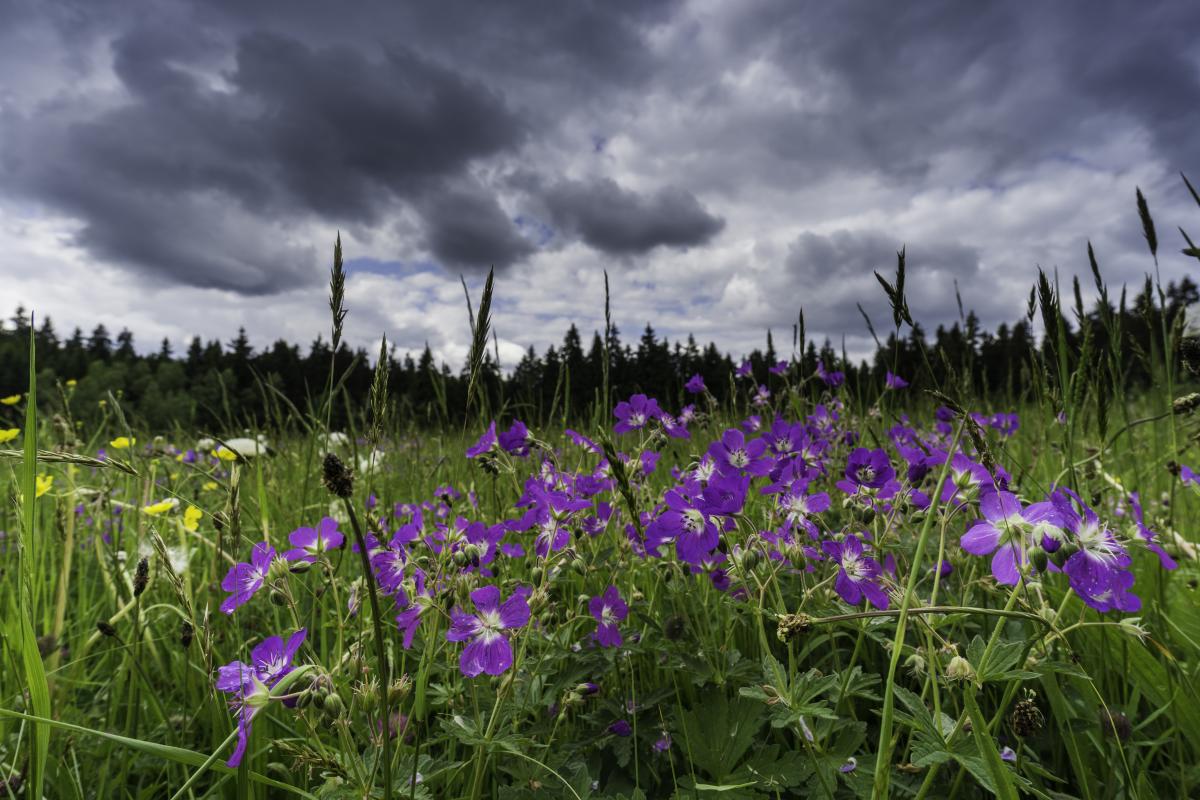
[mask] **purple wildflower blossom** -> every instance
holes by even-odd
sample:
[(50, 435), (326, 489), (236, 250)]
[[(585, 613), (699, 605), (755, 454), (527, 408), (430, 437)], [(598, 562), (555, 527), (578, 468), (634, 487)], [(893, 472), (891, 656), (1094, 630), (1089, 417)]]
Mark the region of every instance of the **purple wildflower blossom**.
[(770, 367), (768, 371), (772, 374), (777, 375), (782, 375), (786, 373), (790, 365), (787, 360), (782, 360), (777, 362), (776, 362), (774, 366)]
[(991, 564), (992, 574), (999, 583), (1005, 585), (1016, 585), (1020, 580), (1022, 567), (1026, 562), (1032, 520), (1027, 520), (1025, 516), (1026, 510), (1016, 496), (1006, 491), (985, 493), (981, 498), (979, 507), (985, 518), (977, 521), (962, 537), (960, 543), (964, 550), (975, 555), (986, 555), (995, 551)]
[(315, 563), (319, 555), (323, 552), (341, 547), (345, 540), (344, 535), (338, 531), (338, 522), (330, 517), (324, 517), (315, 528), (301, 527), (289, 534), (289, 542), (293, 547), (282, 555), (287, 561)]
[(743, 472), (757, 476), (766, 475), (774, 465), (774, 461), (765, 454), (767, 443), (762, 437), (747, 442), (742, 431), (731, 427), (723, 433), (720, 440), (712, 443), (706, 452), (714, 458), (718, 471), (724, 474)]
[(480, 437), (466, 452), (466, 458), (473, 459), (490, 451), (497, 444), (496, 421), (492, 421), (488, 428)]
[(250, 561), (237, 563), (228, 571), (221, 584), (223, 590), (232, 594), (221, 603), (220, 610), (227, 614), (232, 614), (234, 610), (247, 602), (264, 584), (276, 553), (275, 549), (267, 542), (262, 542), (253, 546)]
[(823, 362), (818, 362), (816, 372), (817, 377), (823, 381), (829, 388), (839, 388), (845, 381), (845, 376), (844, 372), (827, 370)]
[(528, 456), (530, 452), (529, 441), (530, 433), (526, 425), (521, 420), (514, 420), (512, 426), (506, 431), (498, 435), (497, 439), (501, 448), (511, 455), (522, 457)]
[(500, 589), (495, 586), (485, 586), (471, 592), (471, 599), (476, 609), (477, 614), (468, 614), (456, 607), (452, 612), (452, 625), (446, 636), (450, 642), (468, 642), (460, 657), (460, 670), (466, 677), (474, 677), (480, 674), (499, 675), (511, 667), (513, 660), (511, 644), (504, 630), (524, 627), (529, 622), (530, 610), (527, 601), (528, 590), (519, 589), (502, 605)]
[(842, 542), (826, 541), (822, 543), (822, 548), (829, 557), (839, 565), (839, 571), (834, 588), (844, 601), (851, 605), (858, 605), (864, 598), (877, 608), (888, 609), (889, 599), (879, 582), (881, 568), (875, 560), (863, 554), (862, 541), (854, 534), (850, 534)]
[(706, 391), (706, 386), (703, 377), (697, 373), (690, 378), (685, 385), (685, 390), (692, 394), (700, 394)]
[(848, 494), (856, 494), (860, 489), (869, 490), (881, 489), (895, 478), (895, 472), (890, 463), (887, 453), (881, 449), (871, 450), (859, 447), (850, 453), (845, 471), (845, 479), (836, 483), (837, 487)]
[(632, 727), (628, 721), (621, 719), (609, 725), (607, 731), (621, 737), (629, 737), (632, 733)]
[(735, 371), (735, 376), (739, 378), (752, 376), (752, 366), (750, 360), (743, 360)]
[(1146, 547), (1157, 555), (1163, 568), (1167, 570), (1173, 570), (1177, 568), (1177, 564), (1156, 541), (1157, 537), (1156, 533), (1148, 528), (1145, 523), (1143, 510), (1138, 492), (1131, 492), (1130, 501), (1138, 534), (1146, 543)]
[(702, 510), (699, 503), (687, 497), (680, 488), (667, 491), (664, 497), (667, 509), (651, 523), (646, 532), (648, 550), (655, 550), (659, 544), (674, 541), (679, 560), (696, 565), (717, 547), (719, 540), (719, 532), (711, 517)]
[(889, 371), (887, 371), (885, 379), (885, 388), (891, 390), (896, 390), (906, 388), (909, 386), (909, 382), (903, 378)]
[(618, 420), (614, 428), (614, 432), (619, 434), (641, 429), (652, 420), (658, 418), (662, 412), (656, 400), (639, 393), (632, 396), (629, 400), (618, 403), (614, 410), (614, 414)]
[(601, 596), (592, 597), (589, 602), (589, 611), (598, 623), (598, 628), (593, 635), (596, 641), (603, 647), (618, 647), (623, 644), (623, 639), (617, 624), (626, 618), (628, 611), (628, 607), (621, 597), (619, 592), (615, 586), (610, 585)]
[(280, 636), (272, 636), (260, 643), (252, 650), (250, 663), (234, 661), (219, 668), (215, 686), (220, 691), (233, 695), (229, 703), (238, 715), (238, 744), (227, 763), (228, 767), (236, 767), (240, 764), (246, 750), (251, 724), (254, 717), (270, 700), (270, 691), (284, 676), (293, 671), (292, 660), (305, 638), (307, 630), (301, 629), (290, 636), (286, 645)]

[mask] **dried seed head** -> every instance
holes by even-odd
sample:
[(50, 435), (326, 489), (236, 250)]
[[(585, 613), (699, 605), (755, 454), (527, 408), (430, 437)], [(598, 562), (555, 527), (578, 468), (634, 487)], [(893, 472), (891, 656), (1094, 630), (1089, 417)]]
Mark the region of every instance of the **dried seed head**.
[(780, 617), (777, 629), (777, 636), (781, 642), (788, 642), (809, 630), (811, 626), (811, 618), (805, 614), (788, 614)]
[(332, 453), (327, 453), (323, 462), (323, 483), (331, 493), (340, 498), (349, 498), (353, 492), (353, 473), (338, 456)]
[(1114, 736), (1121, 741), (1126, 741), (1131, 737), (1133, 730), (1132, 723), (1124, 713), (1101, 709), (1100, 714), (1101, 729), (1104, 734)]
[(1028, 696), (1015, 704), (1008, 720), (1013, 731), (1018, 737), (1025, 738), (1036, 734), (1044, 726), (1045, 718), (1032, 697)]
[(143, 556), (137, 564), (133, 581), (133, 593), (135, 597), (140, 597), (147, 588), (149, 580), (149, 568), (148, 557)]
[(97, 630), (104, 636), (109, 637), (115, 637), (117, 634), (115, 627), (106, 620), (101, 619), (97, 621), (96, 626)]
[(182, 620), (179, 641), (181, 647), (185, 650), (189, 648), (193, 640), (195, 631), (191, 622), (187, 620)]
[(1200, 393), (1193, 393), (1177, 398), (1173, 402), (1172, 408), (1175, 415), (1185, 415), (1190, 413), (1200, 406)]

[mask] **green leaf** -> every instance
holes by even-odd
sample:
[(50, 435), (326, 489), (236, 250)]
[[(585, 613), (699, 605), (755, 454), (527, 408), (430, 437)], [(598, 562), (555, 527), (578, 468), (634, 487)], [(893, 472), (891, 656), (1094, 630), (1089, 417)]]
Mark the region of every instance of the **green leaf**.
[(730, 701), (722, 692), (711, 692), (712, 696), (699, 706), (684, 712), (680, 717), (690, 744), (692, 762), (720, 784), (732, 773), (754, 741), (764, 719), (760, 703), (741, 698)]

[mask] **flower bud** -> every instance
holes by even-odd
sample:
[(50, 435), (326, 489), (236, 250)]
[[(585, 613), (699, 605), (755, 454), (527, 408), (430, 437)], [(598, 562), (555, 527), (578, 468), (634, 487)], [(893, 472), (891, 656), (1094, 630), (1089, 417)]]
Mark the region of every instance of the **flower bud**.
[(946, 676), (948, 680), (962, 681), (975, 680), (976, 674), (974, 669), (967, 659), (956, 654), (950, 661), (946, 669)]

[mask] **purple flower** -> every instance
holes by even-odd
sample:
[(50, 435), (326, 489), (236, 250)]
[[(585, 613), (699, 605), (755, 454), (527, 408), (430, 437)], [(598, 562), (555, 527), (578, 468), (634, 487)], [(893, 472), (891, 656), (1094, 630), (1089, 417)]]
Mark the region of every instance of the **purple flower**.
[(1072, 491), (1064, 489), (1082, 508), (1082, 514), (1071, 513), (1066, 503), (1060, 503), (1060, 507), (1070, 514), (1069, 526), (1074, 535), (1070, 542), (1077, 549), (1067, 559), (1062, 568), (1068, 576), (1071, 587), (1088, 605), (1099, 611), (1119, 610), (1127, 612), (1138, 611), (1142, 605), (1140, 599), (1127, 591), (1133, 583), (1133, 575), (1127, 571), (1131, 558), (1109, 528)]
[(1145, 525), (1143, 509), (1137, 492), (1131, 492), (1130, 497), (1130, 504), (1132, 508), (1138, 534), (1146, 543), (1146, 547), (1158, 556), (1162, 567), (1167, 570), (1173, 570), (1177, 568), (1177, 564), (1156, 541), (1157, 535)]
[(692, 394), (700, 394), (706, 391), (706, 386), (703, 377), (697, 373), (690, 378), (685, 385), (686, 391)]
[(845, 381), (845, 376), (844, 372), (827, 370), (823, 361), (818, 361), (816, 372), (817, 377), (823, 381), (829, 388), (839, 388)]
[(530, 433), (524, 422), (515, 419), (513, 425), (506, 431), (498, 435), (498, 442), (501, 448), (510, 454), (522, 457), (528, 456), (530, 451), (529, 444)]
[(614, 427), (614, 432), (619, 434), (641, 429), (652, 420), (658, 418), (662, 413), (656, 400), (639, 393), (632, 396), (629, 401), (622, 401), (614, 408), (614, 414), (619, 421)]
[(765, 455), (767, 443), (764, 439), (760, 438), (747, 442), (742, 431), (731, 427), (723, 433), (721, 439), (711, 444), (707, 451), (713, 458), (720, 473), (725, 474), (742, 472), (758, 476), (766, 475), (774, 465), (774, 461)]
[(460, 657), (460, 671), (467, 677), (474, 677), (480, 674), (499, 675), (511, 667), (513, 660), (511, 644), (504, 630), (524, 627), (529, 622), (530, 610), (527, 601), (528, 589), (519, 589), (502, 605), (500, 590), (495, 586), (485, 586), (473, 591), (470, 596), (478, 614), (468, 614), (456, 607), (452, 612), (452, 625), (446, 635), (450, 642), (468, 642)]
[(663, 498), (668, 508), (650, 524), (646, 531), (647, 549), (653, 551), (662, 543), (674, 541), (679, 560), (697, 565), (718, 546), (719, 532), (711, 517), (702, 510), (699, 504), (687, 497), (681, 489), (674, 489), (667, 492)]
[(835, 589), (844, 601), (851, 605), (858, 605), (864, 598), (877, 608), (888, 609), (889, 599), (879, 582), (880, 566), (874, 559), (864, 555), (861, 540), (854, 534), (850, 534), (842, 542), (826, 541), (822, 543), (822, 548), (829, 557), (839, 565), (839, 573), (835, 583)]
[(1019, 417), (1016, 413), (995, 413), (991, 419), (990, 426), (1002, 435), (1006, 437), (1011, 436), (1016, 433), (1020, 426)]
[(851, 756), (839, 767), (839, 772), (846, 774), (852, 773), (856, 770), (858, 765), (855, 757)]
[(252, 650), (250, 664), (234, 661), (219, 668), (215, 688), (233, 696), (229, 703), (238, 716), (238, 744), (227, 763), (228, 767), (238, 767), (244, 755), (253, 718), (271, 699), (271, 689), (285, 676), (293, 671), (292, 660), (305, 638), (307, 630), (301, 629), (290, 636), (286, 644), (279, 635), (270, 637), (259, 644)]
[(340, 547), (344, 544), (344, 535), (338, 531), (338, 522), (330, 517), (324, 517), (318, 524), (317, 528), (301, 527), (289, 534), (289, 542), (294, 547), (284, 553), (284, 558), (289, 561), (315, 563), (319, 554)]
[(603, 451), (597, 444), (587, 437), (571, 429), (565, 429), (564, 434), (577, 446), (588, 450), (595, 454), (602, 455)]
[(629, 722), (622, 719), (616, 721), (609, 725), (607, 731), (621, 737), (629, 737), (632, 733), (632, 728)]
[(466, 450), (466, 458), (473, 459), (491, 450), (497, 444), (496, 424), (493, 420), (488, 428), (473, 445)]
[(1056, 510), (1049, 504), (1039, 504), (1029, 507), (1033, 512), (1034, 519), (1026, 519), (1027, 511), (1016, 496), (1006, 491), (984, 493), (980, 501), (980, 510), (986, 519), (979, 520), (961, 537), (960, 544), (967, 552), (976, 555), (986, 555), (995, 551), (991, 564), (992, 574), (999, 583), (1005, 585), (1015, 585), (1020, 581), (1020, 569), (1027, 561), (1027, 554), (1032, 522), (1045, 521), (1056, 521)]
[(885, 385), (886, 389), (895, 390), (905, 388), (909, 386), (909, 382), (901, 377), (887, 370), (885, 381)]
[(617, 623), (625, 619), (629, 610), (615, 586), (610, 585), (601, 596), (592, 597), (589, 602), (589, 611), (598, 623), (598, 630), (593, 634), (597, 642), (603, 647), (618, 647), (624, 642)]
[(999, 752), (1000, 758), (1004, 761), (1014, 763), (1017, 761), (1017, 756), (1015, 752), (1011, 747), (1006, 746), (1001, 748)]
[(750, 377), (752, 374), (752, 366), (750, 360), (743, 360), (738, 367), (735, 372), (736, 377), (740, 378), (745, 377)]
[(403, 646), (406, 650), (411, 648), (414, 637), (420, 623), (422, 614), (433, 604), (433, 593), (432, 588), (426, 586), (425, 572), (418, 568), (414, 568), (413, 573), (412, 595), (411, 600), (403, 590), (396, 593), (397, 606), (400, 610), (396, 617), (397, 626), (404, 631)]
[(766, 405), (769, 401), (771, 393), (765, 385), (759, 385), (752, 401), (755, 406), (760, 407)]
[(662, 753), (669, 750), (672, 742), (670, 734), (663, 730), (660, 737), (653, 743), (652, 748), (656, 753)]
[(267, 542), (262, 542), (253, 546), (250, 562), (240, 562), (231, 567), (224, 578), (221, 585), (223, 590), (232, 594), (221, 603), (220, 610), (227, 614), (232, 614), (234, 610), (247, 602), (264, 584), (276, 553), (275, 549)]
[(782, 360), (777, 362), (774, 366), (770, 367), (768, 371), (772, 374), (777, 375), (782, 375), (786, 373), (789, 367), (789, 362), (786, 360)]
[(895, 471), (892, 467), (886, 452), (880, 449), (871, 450), (859, 447), (850, 454), (845, 471), (845, 480), (838, 481), (836, 485), (848, 494), (856, 494), (860, 489), (871, 490), (879, 490), (895, 478)]
[(1180, 471), (1179, 476), (1182, 482), (1185, 486), (1190, 484), (1200, 489), (1200, 476), (1188, 466), (1184, 465), (1180, 465)]
[(816, 535), (816, 527), (808, 517), (826, 511), (831, 505), (831, 500), (828, 494), (824, 492), (808, 494), (806, 482), (798, 480), (793, 483), (791, 488), (781, 494), (778, 500), (778, 506), (788, 525), (804, 527), (812, 535)]

